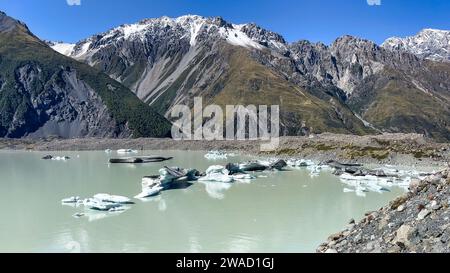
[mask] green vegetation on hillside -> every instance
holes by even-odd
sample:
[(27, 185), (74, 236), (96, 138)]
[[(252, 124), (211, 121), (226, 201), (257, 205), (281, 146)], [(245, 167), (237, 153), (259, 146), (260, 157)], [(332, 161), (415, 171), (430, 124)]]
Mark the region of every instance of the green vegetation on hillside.
[[(4, 135), (6, 129), (14, 118), (14, 114), (27, 114), (26, 110), (29, 106), (24, 98), (25, 94), (20, 94), (16, 85), (16, 69), (28, 64), (34, 64), (41, 69), (45, 79), (43, 85), (54, 75), (58, 75), (59, 71), (70, 69), (76, 71), (77, 77), (97, 92), (115, 120), (122, 125), (127, 124), (133, 133), (133, 137), (166, 137), (170, 131), (170, 124), (166, 119), (137, 98), (130, 90), (98, 70), (55, 52), (44, 43), (32, 35), (25, 27), (20, 25), (12, 31), (0, 33), (0, 80), (2, 84), (0, 95), (0, 136)], [(34, 86), (32, 90), (37, 93), (43, 91), (43, 86)]]

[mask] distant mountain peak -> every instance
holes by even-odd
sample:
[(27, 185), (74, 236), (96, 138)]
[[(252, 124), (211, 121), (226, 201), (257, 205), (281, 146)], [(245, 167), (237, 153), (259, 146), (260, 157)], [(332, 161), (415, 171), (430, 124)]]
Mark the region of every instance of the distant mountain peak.
[(450, 62), (450, 31), (427, 28), (422, 30), (416, 35), (403, 38), (397, 37), (393, 37), (386, 40), (381, 46), (390, 50), (405, 51), (416, 55), (421, 58), (428, 59), (435, 61), (441, 61)]
[(281, 51), (286, 51), (287, 44), (284, 38), (280, 35), (262, 28), (254, 23), (242, 24), (232, 24), (228, 22), (221, 17), (205, 17), (197, 15), (186, 15), (174, 18), (166, 16), (155, 18), (144, 19), (132, 24), (124, 24), (109, 30), (103, 33), (97, 34), (79, 42), (75, 45), (64, 43), (56, 43), (49, 45), (55, 50), (61, 53), (78, 59), (81, 58), (85, 59), (101, 48), (109, 44), (121, 43), (119, 41), (135, 41), (143, 43), (147, 43), (148, 39), (175, 39), (188, 41), (190, 47), (194, 47), (200, 42), (206, 39), (224, 40), (230, 44), (249, 48), (260, 49), (267, 47)]

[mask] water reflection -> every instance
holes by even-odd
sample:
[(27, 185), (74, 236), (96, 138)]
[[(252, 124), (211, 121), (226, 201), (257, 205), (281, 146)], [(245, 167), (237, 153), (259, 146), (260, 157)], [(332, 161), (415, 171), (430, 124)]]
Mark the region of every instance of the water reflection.
[(225, 192), (231, 188), (232, 186), (232, 184), (231, 183), (211, 182), (200, 182), (198, 183), (204, 184), (206, 192), (211, 198), (218, 199), (224, 199), (225, 197)]

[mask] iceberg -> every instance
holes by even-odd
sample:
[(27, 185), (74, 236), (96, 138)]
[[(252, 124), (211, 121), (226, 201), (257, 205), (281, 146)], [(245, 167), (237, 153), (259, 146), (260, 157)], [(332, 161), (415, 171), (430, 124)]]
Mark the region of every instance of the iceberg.
[(66, 198), (61, 200), (62, 203), (68, 204), (72, 204), (77, 203), (81, 200), (79, 196), (71, 196), (73, 197)]
[(251, 180), (256, 179), (256, 177), (252, 175), (248, 174), (236, 174), (231, 177), (235, 180), (239, 182), (246, 183), (250, 183)]
[(300, 159), (291, 159), (286, 162), (288, 166), (293, 167), (306, 167), (315, 165), (315, 163), (314, 162), (310, 160)]
[(230, 171), (223, 166), (219, 165), (214, 165), (209, 167), (206, 171), (206, 175), (198, 179), (199, 181), (208, 182), (215, 182), (230, 183), (234, 181), (234, 177), (230, 175)]
[(51, 159), (51, 160), (56, 161), (65, 161), (70, 159), (70, 157), (66, 156), (53, 156)]
[(122, 154), (137, 153), (139, 152), (137, 150), (127, 149), (120, 149), (116, 151), (118, 152), (116, 153)]
[(159, 194), (163, 189), (164, 188), (157, 185), (156, 185), (152, 187), (145, 187), (143, 188), (141, 193), (135, 196), (134, 198), (140, 199), (148, 197), (151, 197)]
[(109, 211), (113, 208), (121, 207), (123, 205), (119, 203), (105, 202), (102, 201), (94, 198), (89, 198), (83, 201), (84, 206), (90, 209), (104, 211)]
[(206, 154), (204, 156), (206, 159), (211, 160), (218, 160), (227, 159), (230, 155), (224, 152), (215, 150), (214, 151), (210, 151)]
[(106, 193), (101, 193), (93, 196), (93, 198), (100, 201), (101, 202), (115, 203), (120, 204), (127, 204), (131, 203), (131, 199), (130, 199), (127, 197), (115, 195), (105, 194)]

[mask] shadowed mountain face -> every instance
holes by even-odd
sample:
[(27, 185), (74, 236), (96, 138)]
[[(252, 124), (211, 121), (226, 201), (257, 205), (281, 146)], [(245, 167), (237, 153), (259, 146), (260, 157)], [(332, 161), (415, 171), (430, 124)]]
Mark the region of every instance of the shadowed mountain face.
[(62, 44), (52, 44), (53, 48), (103, 71), (130, 88), (139, 98), (167, 116), (174, 105), (182, 103), (192, 106), (194, 96), (202, 96), (205, 103), (232, 104), (279, 104), (282, 118), (282, 133), (295, 136), (309, 132), (331, 132), (363, 134), (378, 131), (401, 132), (417, 132), (442, 140), (450, 139), (450, 117), (449, 104), (450, 82), (450, 64), (425, 60), (404, 50), (396, 50), (386, 46), (381, 47), (369, 41), (347, 36), (339, 38), (330, 46), (302, 41), (291, 44), (286, 43), (282, 36), (253, 24), (233, 25), (220, 18), (206, 18), (198, 16), (185, 16), (173, 19), (165, 17), (145, 20), (131, 25), (123, 25), (101, 34), (95, 35), (74, 45)]
[(57, 136), (69, 138), (74, 137), (114, 137), (167, 136), (170, 129), (170, 123), (164, 118), (138, 99), (130, 90), (100, 71), (55, 52), (31, 33), (25, 25), (9, 17), (5, 13), (0, 13), (0, 137), (12, 137), (10, 138)]

